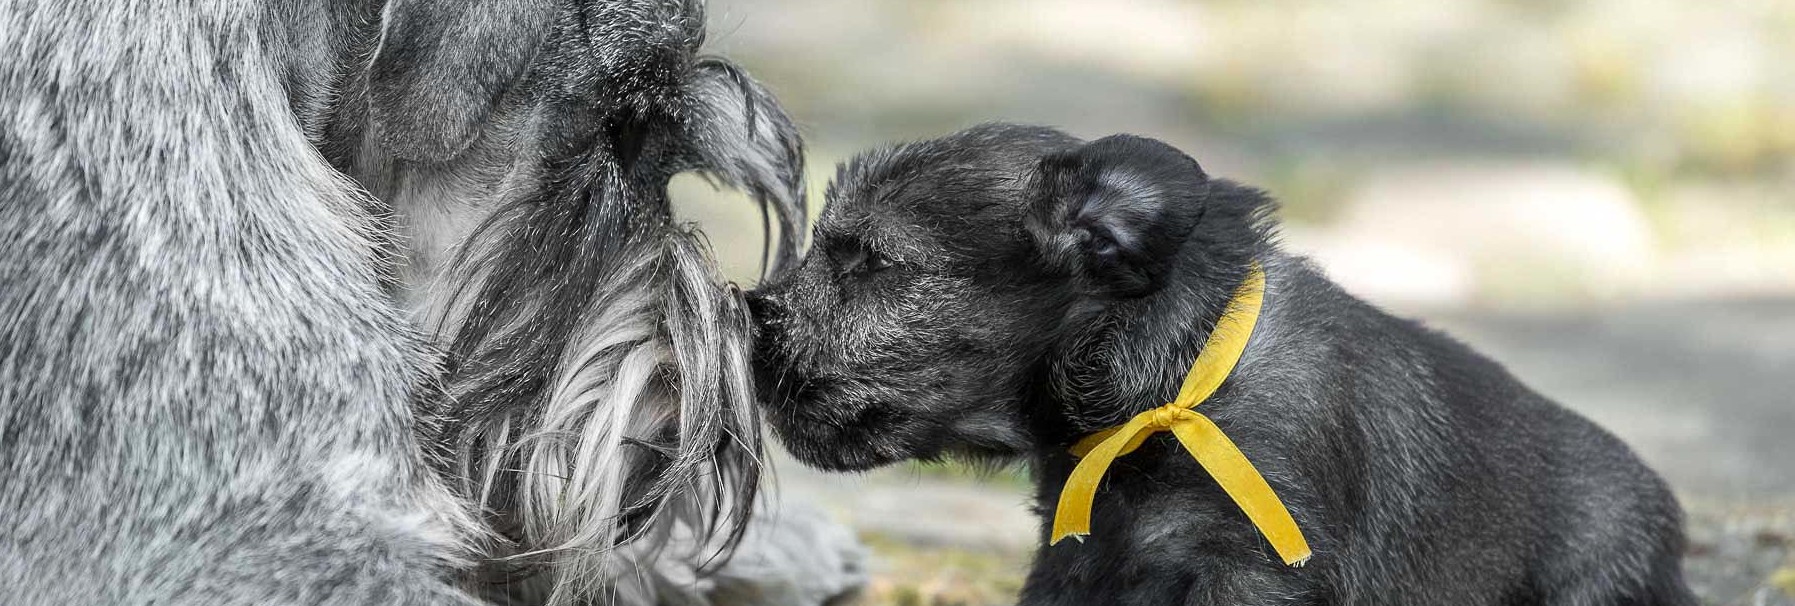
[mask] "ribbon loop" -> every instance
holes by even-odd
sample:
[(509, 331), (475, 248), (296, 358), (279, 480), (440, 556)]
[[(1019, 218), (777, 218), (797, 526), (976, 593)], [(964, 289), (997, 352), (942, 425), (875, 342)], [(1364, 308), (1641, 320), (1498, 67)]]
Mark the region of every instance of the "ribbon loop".
[(1210, 418), (1192, 409), (1217, 391), (1237, 364), (1253, 331), (1263, 299), (1264, 274), (1256, 263), (1202, 349), (1173, 402), (1138, 414), (1121, 426), (1087, 436), (1072, 447), (1072, 454), (1081, 458), (1063, 487), (1056, 510), (1050, 545), (1070, 536), (1082, 536), (1090, 533), (1090, 517), (1096, 492), (1106, 471), (1116, 458), (1134, 451), (1151, 435), (1167, 430), (1237, 504), (1288, 565), (1300, 565), (1312, 555), (1306, 540), (1285, 506), (1248, 459)]

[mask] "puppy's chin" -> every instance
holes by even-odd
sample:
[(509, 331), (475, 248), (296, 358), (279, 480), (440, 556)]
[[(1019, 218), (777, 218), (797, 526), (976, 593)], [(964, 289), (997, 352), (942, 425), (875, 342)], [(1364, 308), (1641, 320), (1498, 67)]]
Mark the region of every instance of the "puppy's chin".
[(900, 453), (884, 452), (877, 449), (868, 449), (866, 444), (851, 445), (831, 444), (781, 438), (782, 442), (793, 456), (806, 465), (826, 471), (837, 472), (855, 472), (866, 471), (914, 458)]
[[(816, 434), (786, 429), (774, 421), (774, 432), (792, 455), (806, 465), (827, 471), (840, 472), (864, 471), (909, 460), (934, 461), (953, 459), (977, 465), (1002, 466), (1027, 453), (1026, 443), (999, 441), (958, 439), (943, 440), (933, 439), (909, 444), (867, 435), (842, 435), (847, 434), (863, 434), (867, 432), (832, 432), (839, 437), (823, 440), (816, 439)], [(940, 434), (938, 430), (926, 434)]]
[(896, 438), (901, 432), (874, 431), (868, 428), (831, 426), (827, 423), (811, 422), (787, 418), (773, 417), (770, 422), (775, 434), (790, 453), (802, 463), (822, 470), (840, 472), (864, 471), (900, 462), (909, 459), (936, 456), (937, 452), (922, 452), (906, 445)]
[(1031, 442), (1013, 416), (1002, 412), (954, 410), (931, 417), (918, 411), (931, 408), (910, 397), (911, 408), (865, 397), (861, 394), (844, 394), (825, 381), (810, 380), (794, 393), (768, 398), (765, 415), (782, 445), (804, 464), (828, 471), (863, 471), (908, 460), (938, 460), (949, 457), (967, 461), (1001, 464), (1029, 452)]

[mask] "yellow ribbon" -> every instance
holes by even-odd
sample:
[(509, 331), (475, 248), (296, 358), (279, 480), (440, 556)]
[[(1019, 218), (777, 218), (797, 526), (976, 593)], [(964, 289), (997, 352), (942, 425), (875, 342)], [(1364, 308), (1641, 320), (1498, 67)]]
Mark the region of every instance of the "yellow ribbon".
[(1306, 541), (1287, 509), (1247, 458), (1213, 421), (1192, 409), (1214, 393), (1235, 368), (1254, 329), (1263, 300), (1264, 273), (1256, 263), (1199, 354), (1173, 402), (1135, 416), (1125, 424), (1087, 436), (1071, 449), (1075, 455), (1081, 457), (1062, 491), (1056, 511), (1051, 541), (1052, 545), (1067, 537), (1089, 535), (1091, 512), (1097, 488), (1114, 459), (1137, 449), (1150, 435), (1169, 430), (1236, 503), (1263, 534), (1287, 565), (1299, 566), (1312, 555)]

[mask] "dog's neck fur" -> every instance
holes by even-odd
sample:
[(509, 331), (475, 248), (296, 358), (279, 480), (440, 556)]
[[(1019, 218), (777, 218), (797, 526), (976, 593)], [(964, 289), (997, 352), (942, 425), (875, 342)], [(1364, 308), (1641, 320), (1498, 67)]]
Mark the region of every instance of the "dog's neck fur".
[(1254, 262), (1266, 263), (1279, 253), (1263, 236), (1217, 251), (1194, 238), (1180, 253), (1181, 259), (1158, 291), (1140, 298), (1096, 307), (1074, 305), (1064, 325), (1077, 328), (1068, 331), (1043, 365), (1044, 380), (1033, 382), (1044, 388), (1029, 407), (1032, 442), (1038, 449), (1057, 452), (1087, 434), (1124, 423), (1135, 415), (1171, 401), (1216, 323), (1220, 320)]

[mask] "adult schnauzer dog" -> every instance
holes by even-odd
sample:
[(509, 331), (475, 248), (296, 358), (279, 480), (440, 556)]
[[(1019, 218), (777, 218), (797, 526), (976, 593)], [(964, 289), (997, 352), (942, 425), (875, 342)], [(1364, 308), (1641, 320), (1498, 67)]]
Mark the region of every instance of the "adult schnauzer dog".
[(773, 428), (799, 459), (829, 470), (861, 470), (906, 459), (948, 456), (1028, 460), (1037, 483), (1038, 512), (1055, 518), (1022, 592), (1023, 604), (1692, 604), (1680, 576), (1681, 514), (1666, 486), (1615, 437), (1523, 386), (1501, 367), (1447, 337), (1389, 315), (1347, 294), (1274, 243), (1264, 194), (1206, 174), (1191, 158), (1158, 141), (1122, 135), (1085, 143), (1046, 128), (989, 125), (943, 138), (862, 154), (838, 171), (802, 266), (749, 296), (758, 328), (757, 363)]
[(783, 228), (773, 269), (789, 264), (803, 218), (797, 133), (769, 94), (728, 62), (698, 57), (704, 16), (697, 0), (358, 0), (136, 2), (103, 0), (0, 5), (0, 329), (0, 604), (293, 604), (626, 603), (687, 598), (742, 533), (756, 480), (759, 442), (750, 400), (747, 314), (716, 275), (700, 237), (671, 218), (664, 188), (672, 174), (693, 169), (752, 193)]

